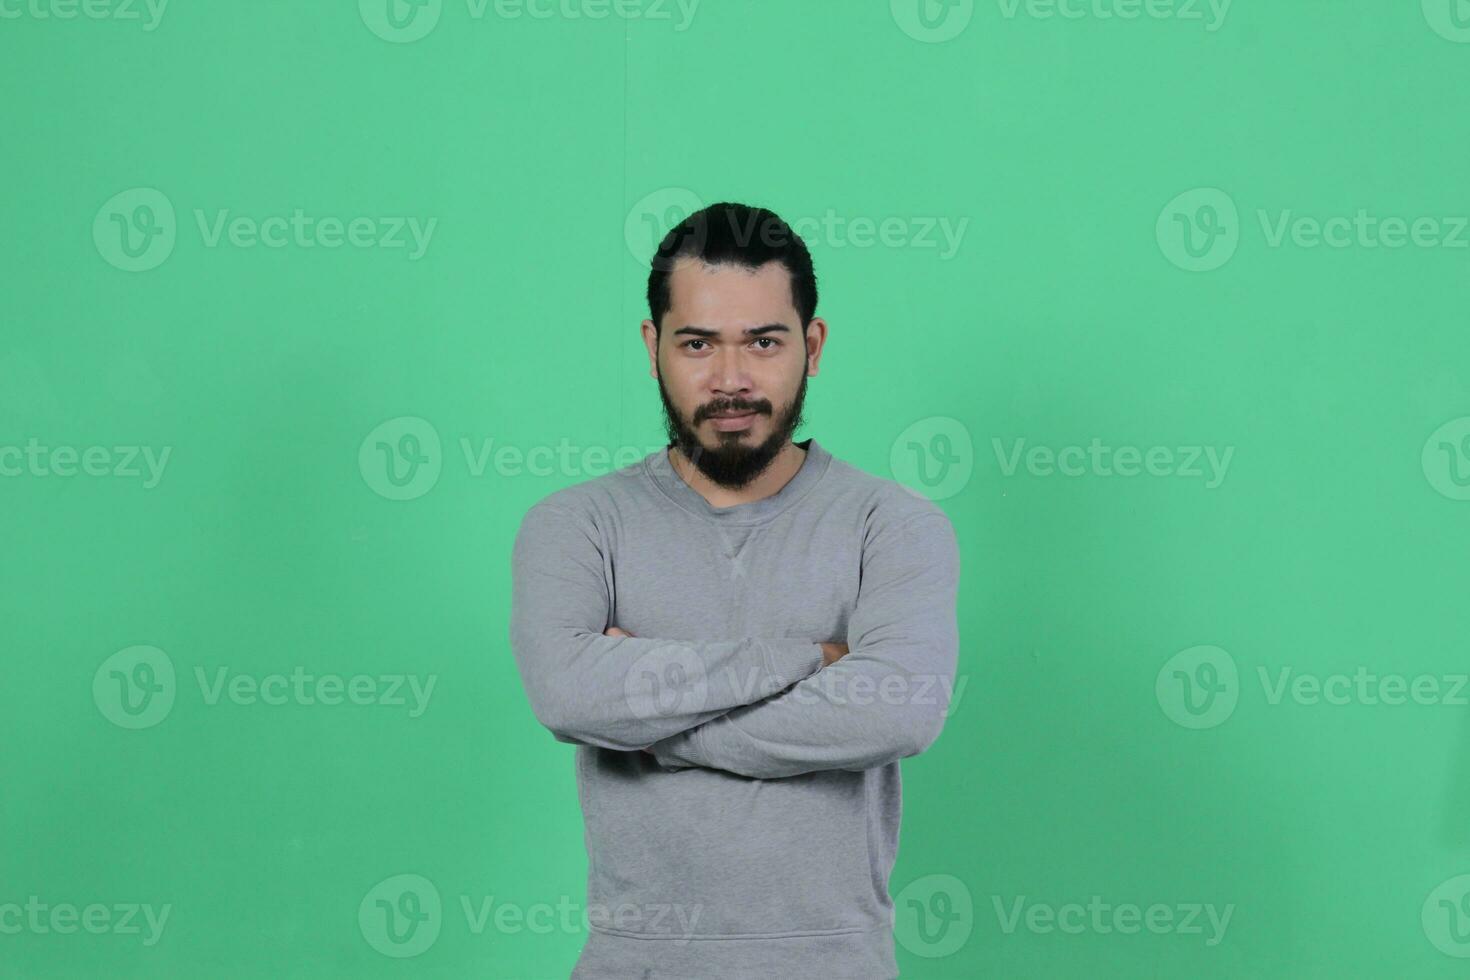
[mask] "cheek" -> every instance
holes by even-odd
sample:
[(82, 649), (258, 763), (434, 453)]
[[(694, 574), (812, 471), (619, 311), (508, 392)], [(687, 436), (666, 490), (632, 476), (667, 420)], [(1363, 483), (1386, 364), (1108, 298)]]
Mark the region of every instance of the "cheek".
[(678, 372), (668, 383), (671, 392), (678, 403), (683, 404), (697, 404), (707, 389), (705, 374), (704, 370), (694, 369), (686, 369)]
[(761, 373), (757, 378), (761, 392), (775, 405), (790, 403), (794, 398), (804, 376), (804, 362), (795, 362), (786, 360), (777, 365), (772, 365), (770, 369)]
[(707, 400), (707, 388), (702, 387), (699, 372), (689, 371), (681, 371), (671, 374), (666, 373), (662, 379), (670, 399), (679, 410), (688, 416)]

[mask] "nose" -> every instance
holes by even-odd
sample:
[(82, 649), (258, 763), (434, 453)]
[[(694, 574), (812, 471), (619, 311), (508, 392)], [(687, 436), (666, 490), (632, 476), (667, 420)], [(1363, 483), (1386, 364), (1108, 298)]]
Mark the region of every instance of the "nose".
[(752, 389), (751, 380), (745, 356), (742, 350), (727, 347), (716, 354), (712, 360), (709, 381), (711, 393), (716, 396), (737, 399), (746, 397)]

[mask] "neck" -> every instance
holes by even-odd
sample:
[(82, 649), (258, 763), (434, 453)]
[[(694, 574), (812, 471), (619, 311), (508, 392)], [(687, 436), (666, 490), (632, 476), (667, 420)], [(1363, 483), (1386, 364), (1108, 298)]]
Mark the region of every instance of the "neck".
[(789, 440), (759, 475), (744, 487), (737, 490), (724, 487), (713, 482), (690, 461), (676, 445), (668, 449), (668, 457), (677, 474), (714, 507), (728, 507), (757, 501), (778, 493), (799, 471), (808, 452)]

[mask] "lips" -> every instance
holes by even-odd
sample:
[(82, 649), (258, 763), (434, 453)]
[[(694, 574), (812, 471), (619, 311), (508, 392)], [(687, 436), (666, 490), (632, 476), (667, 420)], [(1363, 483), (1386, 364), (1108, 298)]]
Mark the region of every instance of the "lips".
[(753, 430), (754, 420), (758, 414), (755, 410), (735, 413), (728, 412), (712, 414), (709, 418), (710, 425), (718, 432), (727, 433), (734, 433), (749, 432)]

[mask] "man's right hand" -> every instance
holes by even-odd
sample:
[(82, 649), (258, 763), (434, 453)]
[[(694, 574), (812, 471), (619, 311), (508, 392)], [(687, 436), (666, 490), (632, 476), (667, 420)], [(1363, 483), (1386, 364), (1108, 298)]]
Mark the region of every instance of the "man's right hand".
[(819, 644), (823, 652), (823, 667), (829, 666), (850, 652), (847, 644), (836, 642), (823, 642)]

